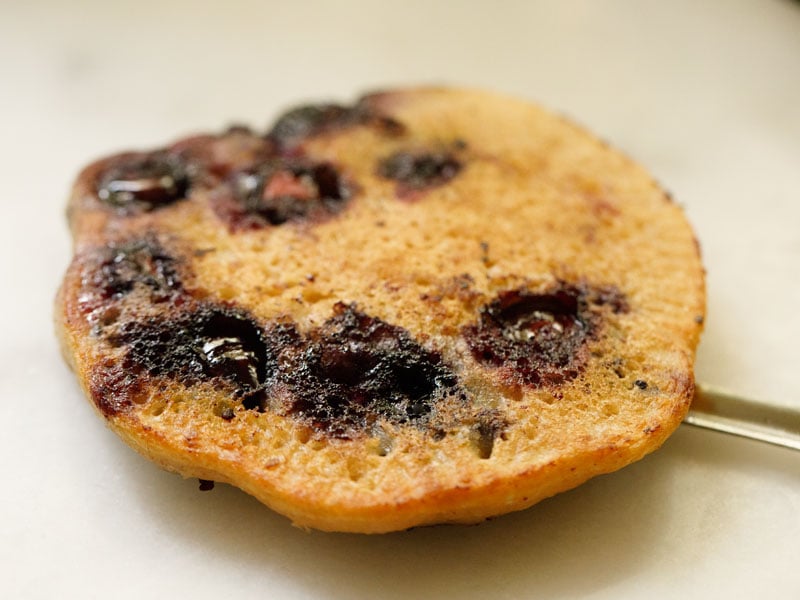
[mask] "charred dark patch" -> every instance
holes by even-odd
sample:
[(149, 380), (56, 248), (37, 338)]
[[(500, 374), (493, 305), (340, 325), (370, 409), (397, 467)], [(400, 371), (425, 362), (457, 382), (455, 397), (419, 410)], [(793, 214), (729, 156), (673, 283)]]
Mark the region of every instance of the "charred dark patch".
[(337, 304), (334, 316), (320, 328), (310, 333), (307, 339), (287, 349), (281, 356), (281, 381), (289, 390), (291, 399), (287, 408), (288, 413), (309, 423), (317, 430), (335, 437), (348, 438), (363, 432), (381, 419), (397, 424), (425, 424), (431, 416), (436, 403), (457, 390), (457, 379), (438, 354), (425, 349), (412, 339), (406, 330), (360, 312), (352, 306)]
[(127, 373), (138, 375), (171, 377), (188, 384), (210, 379), (224, 381), (235, 386), (237, 394), (244, 395), (258, 389), (275, 370), (275, 357), (265, 339), (264, 332), (254, 320), (242, 311), (213, 306), (207, 306), (171, 319), (153, 318), (141, 322), (135, 321), (124, 323), (118, 332), (108, 338), (113, 346), (123, 346), (128, 348), (122, 363)]
[(476, 407), (454, 373), (437, 352), (426, 349), (404, 329), (357, 310), (354, 305), (336, 304), (332, 318), (303, 335), (291, 321), (274, 322), (263, 328), (246, 312), (216, 305), (204, 305), (165, 316), (123, 323), (105, 339), (112, 347), (120, 349), (122, 357), (97, 370), (91, 381), (92, 398), (105, 414), (111, 415), (134, 406), (147, 385), (147, 377), (173, 380), (188, 386), (214, 381), (225, 390), (232, 390), (236, 403), (225, 401), (215, 407), (215, 414), (224, 421), (233, 421), (239, 409), (263, 412), (269, 410), (298, 421), (322, 435), (345, 440), (371, 434), (385, 424), (416, 427), (439, 439), (456, 430), (469, 430), (477, 455), (489, 459), (497, 438), (503, 438), (508, 423), (497, 410)]
[(182, 288), (177, 269), (176, 259), (163, 248), (154, 236), (147, 237), (117, 244), (110, 244), (101, 250), (96, 264), (92, 265), (84, 280), (84, 284), (98, 291), (103, 299), (117, 299), (129, 293), (137, 287), (141, 287), (149, 291), (152, 302), (160, 302), (166, 300)]
[(215, 210), (234, 230), (253, 229), (300, 221), (319, 221), (339, 213), (352, 195), (352, 186), (348, 185), (336, 167), (329, 163), (313, 163), (301, 160), (281, 161), (276, 160), (267, 163), (258, 170), (240, 172), (233, 177), (230, 194), (219, 197), (215, 203)]
[(484, 364), (504, 368), (512, 379), (524, 384), (536, 386), (558, 385), (577, 377), (586, 360), (586, 344), (598, 331), (601, 316), (595, 308), (608, 304), (615, 313), (627, 309), (623, 296), (612, 288), (592, 290), (587, 287), (562, 284), (548, 293), (533, 293), (523, 289), (504, 291), (482, 308), (478, 323), (464, 328), (463, 334), (476, 360)]
[(100, 200), (123, 214), (132, 214), (152, 211), (171, 204), (186, 197), (189, 187), (189, 181), (185, 166), (178, 157), (163, 151), (124, 155), (116, 159), (98, 177), (95, 189)]
[(268, 139), (275, 143), (280, 148), (285, 149), (295, 146), (312, 137), (331, 131), (358, 125), (370, 125), (389, 135), (398, 135), (404, 133), (405, 127), (395, 120), (379, 113), (364, 103), (359, 103), (352, 107), (335, 104), (315, 104), (297, 107), (288, 111), (279, 117), (267, 135)]
[(453, 154), (446, 152), (418, 152), (400, 151), (389, 156), (381, 161), (377, 171), (379, 176), (398, 182), (397, 194), (401, 196), (418, 191), (442, 185), (453, 179), (462, 170), (462, 164)]

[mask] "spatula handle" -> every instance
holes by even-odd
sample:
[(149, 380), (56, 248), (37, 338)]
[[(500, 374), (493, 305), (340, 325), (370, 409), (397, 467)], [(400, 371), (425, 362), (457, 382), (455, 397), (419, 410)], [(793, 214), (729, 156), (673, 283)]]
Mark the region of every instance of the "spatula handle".
[(747, 399), (725, 391), (709, 386), (698, 384), (694, 400), (684, 422), (688, 424), (790, 448), (800, 451), (800, 410), (772, 405), (768, 403)]

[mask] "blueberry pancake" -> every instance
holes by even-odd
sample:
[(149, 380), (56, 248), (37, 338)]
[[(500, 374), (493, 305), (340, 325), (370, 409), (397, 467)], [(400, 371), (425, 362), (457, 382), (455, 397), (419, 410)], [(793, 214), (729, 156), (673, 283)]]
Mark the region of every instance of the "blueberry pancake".
[(704, 277), (696, 240), (680, 209), (640, 166), (573, 124), (528, 103), (480, 91), (424, 87), (369, 94), (352, 105), (318, 104), (289, 110), (265, 132), (237, 126), (218, 134), (192, 136), (156, 150), (118, 154), (92, 163), (78, 177), (67, 209), (75, 250), (57, 300), (57, 324), (65, 355), (93, 406), (128, 444), (161, 466), (185, 476), (234, 484), (302, 527), (370, 533), (437, 523), (470, 523), (526, 507), (599, 474), (614, 471), (658, 448), (682, 420), (693, 394), (693, 360), (704, 316)]

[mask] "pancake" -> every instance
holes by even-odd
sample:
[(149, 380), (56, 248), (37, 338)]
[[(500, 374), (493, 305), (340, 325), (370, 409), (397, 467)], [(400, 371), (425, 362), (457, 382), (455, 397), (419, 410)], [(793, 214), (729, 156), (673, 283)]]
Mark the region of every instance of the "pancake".
[(57, 298), (56, 323), (65, 356), (96, 411), (124, 441), (159, 465), (184, 476), (233, 484), (306, 529), (374, 533), (440, 523), (471, 523), (527, 507), (600, 474), (612, 472), (656, 450), (681, 423), (694, 393), (693, 362), (705, 311), (704, 274), (695, 237), (682, 211), (642, 168), (578, 126), (531, 103), (483, 91), (445, 88), (411, 88), (368, 94), (352, 105), (316, 104), (289, 110), (264, 133), (239, 125), (217, 134), (194, 135), (154, 150), (122, 153), (93, 162), (77, 177), (67, 210), (75, 251)]

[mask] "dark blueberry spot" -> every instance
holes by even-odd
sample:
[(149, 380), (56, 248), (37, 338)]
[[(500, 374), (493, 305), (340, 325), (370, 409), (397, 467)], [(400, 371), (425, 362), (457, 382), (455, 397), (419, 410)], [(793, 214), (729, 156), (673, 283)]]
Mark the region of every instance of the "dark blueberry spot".
[[(92, 387), (99, 406), (109, 392), (125, 402), (103, 410), (119, 410), (130, 405), (132, 395), (141, 388), (142, 377), (167, 377), (189, 386), (209, 380), (230, 386), (244, 409), (257, 411), (274, 410), (312, 426), (317, 432), (337, 438), (350, 438), (370, 432), (382, 421), (394, 424), (441, 429), (438, 405), (443, 402), (467, 419), (467, 424), (475, 423), (466, 392), (437, 352), (425, 349), (404, 329), (365, 314), (351, 305), (337, 304), (332, 318), (303, 336), (292, 322), (275, 322), (264, 329), (244, 311), (209, 304), (181, 312), (170, 318), (158, 317), (122, 323), (107, 339), (112, 346), (126, 349), (123, 359), (114, 364), (114, 372)], [(226, 421), (235, 418), (234, 407), (224, 406), (217, 414)], [(483, 425), (478, 430), (484, 443), (495, 434)]]
[(168, 205), (185, 197), (190, 183), (185, 168), (176, 157), (163, 152), (144, 154), (126, 155), (114, 161), (108, 169), (99, 176), (96, 186), (98, 197), (104, 202), (125, 214), (150, 211)]
[(366, 429), (382, 418), (396, 424), (425, 422), (431, 415), (436, 402), (457, 390), (457, 378), (442, 361), (439, 355), (423, 348), (403, 329), (357, 311), (354, 307), (339, 304), (333, 317), (317, 330), (311, 332), (306, 340), (283, 354), (286, 364), (280, 375), (283, 384), (290, 389), (293, 398), (287, 412), (311, 423), (315, 428), (335, 437), (349, 437)]
[(611, 304), (605, 296), (613, 294), (609, 291), (591, 290), (585, 287), (561, 284), (550, 292), (538, 294), (522, 289), (501, 292), (493, 301), (483, 307), (478, 323), (464, 328), (463, 333), (475, 359), (482, 363), (496, 367), (504, 367), (513, 379), (528, 385), (557, 385), (577, 377), (586, 359), (586, 342), (593, 337), (599, 326), (599, 314), (591, 307), (610, 304), (615, 313), (624, 299)]
[(118, 244), (111, 244), (100, 251), (99, 264), (91, 270), (85, 283), (98, 290), (105, 299), (118, 298), (129, 293), (138, 285), (150, 290), (151, 301), (158, 302), (168, 299), (172, 294), (181, 289), (181, 285), (176, 268), (176, 260), (168, 254), (153, 236)]
[(141, 322), (132, 321), (124, 324), (119, 332), (108, 338), (113, 345), (126, 345), (128, 349), (124, 362), (126, 369), (134, 373), (145, 372), (152, 376), (174, 377), (188, 384), (210, 379), (220, 379), (234, 384), (240, 394), (255, 391), (271, 374), (275, 367), (275, 358), (265, 339), (265, 333), (254, 320), (241, 311), (211, 306), (186, 313), (172, 319), (151, 319)]
[(269, 162), (257, 171), (242, 172), (235, 175), (232, 183), (233, 199), (223, 198), (215, 208), (220, 216), (227, 220), (233, 229), (251, 229), (303, 220), (318, 220), (340, 212), (351, 195), (350, 189), (337, 169), (329, 163), (312, 163), (298, 160)]
[(259, 412), (263, 412), (266, 410), (267, 402), (267, 396), (264, 389), (259, 388), (245, 393), (242, 397), (242, 404), (245, 409), (250, 410), (254, 410)]
[(344, 124), (351, 120), (352, 109), (336, 104), (316, 104), (294, 108), (283, 114), (275, 123), (269, 132), (268, 137), (282, 146), (287, 146), (322, 132), (326, 129)]
[(199, 479), (199, 490), (204, 492), (213, 490), (215, 485), (213, 481), (209, 480)]
[(641, 390), (645, 390), (649, 387), (646, 381), (639, 379), (638, 379), (634, 381), (634, 385)]
[(378, 174), (382, 177), (397, 181), (399, 186), (397, 193), (401, 194), (441, 185), (453, 179), (462, 169), (462, 163), (452, 155), (444, 152), (416, 153), (402, 151), (391, 155), (382, 161), (378, 167)]
[(286, 149), (299, 144), (307, 139), (326, 132), (357, 125), (369, 125), (388, 135), (398, 135), (403, 133), (405, 128), (395, 120), (379, 113), (373, 109), (366, 103), (359, 103), (351, 107), (334, 104), (316, 104), (303, 106), (292, 109), (280, 116), (266, 136), (281, 149)]

